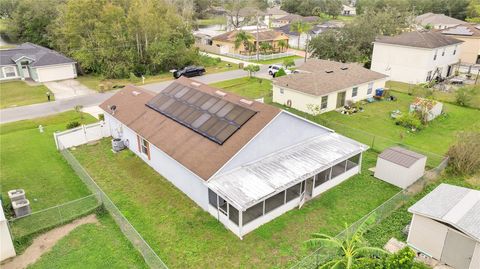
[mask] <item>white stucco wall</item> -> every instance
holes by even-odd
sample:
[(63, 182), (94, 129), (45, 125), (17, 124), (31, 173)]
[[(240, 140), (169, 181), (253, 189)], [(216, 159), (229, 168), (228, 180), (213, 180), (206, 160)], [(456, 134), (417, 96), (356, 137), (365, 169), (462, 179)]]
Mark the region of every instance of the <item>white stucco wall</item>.
[(105, 122), (109, 125), (111, 134), (115, 138), (122, 138), (124, 141), (128, 139), (128, 148), (138, 156), (146, 163), (150, 166), (184, 193), (204, 210), (208, 211), (208, 189), (204, 180), (200, 178), (162, 151), (150, 143), (150, 161), (145, 154), (138, 151), (137, 133), (125, 126), (109, 114), (105, 112)]
[(480, 268), (480, 242), (477, 242), (475, 248), (471, 262), (469, 269), (476, 269)]
[(3, 206), (1, 200), (0, 202), (0, 261), (3, 261), (9, 258), (16, 256), (16, 254), (13, 243), (10, 233), (8, 225), (8, 222), (5, 217), (3, 210)]
[(60, 65), (40, 67), (35, 68), (37, 72), (38, 76), (38, 82), (45, 82), (59, 80), (71, 79), (77, 77), (76, 71), (75, 68), (75, 64), (67, 64), (63, 65)]
[(416, 181), (423, 176), (426, 162), (426, 158), (422, 159), (418, 161), (409, 168), (404, 167), (381, 158), (378, 158), (375, 169), (375, 177), (389, 183), (401, 188), (405, 189)]
[[(308, 94), (295, 90), (273, 84), (273, 101), (280, 104), (285, 105), (287, 104), (288, 100), (291, 100), (292, 108), (308, 113), (312, 113), (308, 108), (308, 104), (313, 104), (320, 105), (321, 103), (322, 96), (316, 96)], [(367, 93), (369, 82), (357, 85), (331, 93), (327, 94), (328, 98), (327, 108), (321, 111), (322, 113), (334, 110), (336, 109), (337, 97), (337, 93), (345, 91), (346, 93), (345, 102), (351, 101), (355, 102), (366, 99), (375, 95), (375, 90), (378, 88), (384, 88), (386, 80), (386, 78), (374, 81), (372, 92), (368, 95)], [(354, 87), (358, 87), (357, 96), (352, 97), (352, 91)], [(283, 94), (281, 91), (283, 88)]]
[(441, 256), (445, 240), (448, 230), (447, 226), (440, 223), (431, 219), (418, 215), (414, 214), (410, 225), (409, 236), (408, 234), (407, 242), (409, 245), (427, 255), (439, 260)]
[[(432, 70), (432, 77), (437, 67), (442, 69), (441, 76), (446, 77), (448, 66), (458, 63), (461, 48), (459, 44), (433, 49), (410, 47), (389, 44), (377, 43), (375, 41), (372, 57), (371, 70), (384, 74), (389, 76), (391, 80), (414, 84), (426, 82), (428, 72)], [(437, 53), (437, 58), (434, 60), (435, 53)], [(441, 55), (445, 50), (445, 55)], [(453, 54), (455, 50), (455, 55)]]

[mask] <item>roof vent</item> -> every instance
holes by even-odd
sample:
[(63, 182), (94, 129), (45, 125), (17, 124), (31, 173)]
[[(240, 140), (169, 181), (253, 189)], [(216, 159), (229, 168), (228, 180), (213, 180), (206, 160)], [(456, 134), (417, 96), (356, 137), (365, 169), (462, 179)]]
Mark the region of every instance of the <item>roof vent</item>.
[(245, 104), (249, 106), (253, 104), (253, 101), (244, 99), (241, 99), (240, 102)]
[(113, 115), (114, 115), (117, 108), (116, 105), (112, 105), (107, 107), (111, 110), (112, 114)]
[(348, 70), (348, 67), (341, 67), (341, 70)]
[(191, 86), (192, 85), (197, 87), (201, 85), (201, 83), (195, 82), (191, 82)]
[(218, 90), (214, 93), (222, 97), (223, 97), (227, 94), (226, 93)]
[(132, 95), (137, 96), (142, 92), (136, 91), (132, 91)]
[(326, 70), (325, 73), (329, 73), (327, 74), (332, 73), (335, 71), (331, 70)]

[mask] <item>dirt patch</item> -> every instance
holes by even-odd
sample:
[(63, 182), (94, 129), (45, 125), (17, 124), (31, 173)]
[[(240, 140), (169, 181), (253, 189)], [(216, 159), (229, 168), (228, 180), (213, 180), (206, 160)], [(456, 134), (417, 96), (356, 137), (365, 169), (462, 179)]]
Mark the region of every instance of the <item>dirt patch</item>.
[(76, 220), (68, 224), (56, 228), (45, 233), (34, 239), (32, 245), (28, 247), (24, 253), (9, 260), (2, 264), (1, 267), (3, 269), (16, 269), (25, 268), (30, 265), (36, 262), (42, 255), (51, 250), (56, 243), (61, 239), (67, 235), (73, 230), (78, 227), (84, 224), (94, 223), (98, 224), (99, 222), (96, 215), (92, 214)]

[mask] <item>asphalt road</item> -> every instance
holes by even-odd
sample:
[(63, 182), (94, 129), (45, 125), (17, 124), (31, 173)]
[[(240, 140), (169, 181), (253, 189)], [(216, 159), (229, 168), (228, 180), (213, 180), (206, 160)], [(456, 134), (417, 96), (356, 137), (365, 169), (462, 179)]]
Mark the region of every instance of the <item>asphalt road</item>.
[[(94, 106), (101, 103), (113, 95), (116, 91), (112, 91), (107, 93), (97, 93), (56, 101), (25, 106), (4, 109), (0, 110), (0, 123), (5, 123), (27, 119), (30, 119), (54, 114), (66, 111), (71, 110), (77, 105), (81, 105), (84, 107)], [(203, 76), (192, 78), (200, 82), (208, 84), (248, 76), (247, 72), (243, 70), (234, 70), (225, 72), (211, 74), (207, 74)], [(141, 86), (146, 89), (150, 90), (154, 92), (159, 92), (168, 86), (173, 81), (166, 81), (164, 82), (154, 83)], [(271, 78), (268, 74), (268, 65), (261, 65), (261, 69), (255, 76), (265, 78)], [(303, 59), (298, 59), (295, 61), (297, 66), (303, 62)]]

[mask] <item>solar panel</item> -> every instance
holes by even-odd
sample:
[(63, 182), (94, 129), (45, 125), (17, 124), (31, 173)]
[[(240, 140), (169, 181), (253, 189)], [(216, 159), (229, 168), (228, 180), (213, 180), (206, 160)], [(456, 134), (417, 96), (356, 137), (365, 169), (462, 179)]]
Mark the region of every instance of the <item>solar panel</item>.
[(252, 110), (221, 98), (221, 97), (203, 92), (193, 87), (189, 87), (179, 83), (173, 83), (149, 101), (146, 105), (151, 108), (217, 143), (221, 145), (246, 123), (252, 117), (257, 113)]

